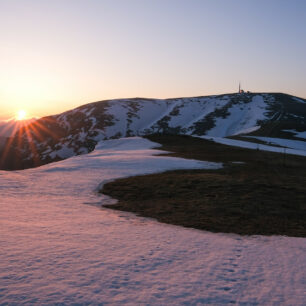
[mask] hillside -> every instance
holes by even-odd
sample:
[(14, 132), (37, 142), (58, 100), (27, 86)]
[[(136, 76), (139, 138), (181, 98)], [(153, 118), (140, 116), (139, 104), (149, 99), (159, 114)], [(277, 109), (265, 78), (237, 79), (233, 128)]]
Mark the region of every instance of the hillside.
[(13, 120), (5, 121), (0, 121), (0, 137), (6, 138), (4, 137), (10, 137), (14, 135), (17, 131), (25, 125), (30, 124), (28, 123), (34, 122), (35, 119), (29, 119), (21, 121), (16, 120), (12, 119)]
[(36, 166), (90, 152), (94, 149), (98, 141), (123, 137), (148, 135), (156, 133), (171, 134), (182, 134), (199, 136), (226, 137), (240, 134), (275, 137), (288, 137), (294, 139), (294, 133), (289, 131), (304, 132), (306, 128), (306, 100), (280, 93), (246, 93), (244, 94), (230, 94), (214, 96), (170, 99), (147, 99), (139, 98), (101, 101), (84, 105), (73, 110), (57, 115), (42, 118), (23, 127), (9, 140), (1, 158), (0, 169), (21, 169)]
[(1, 137), (0, 135), (0, 151), (3, 149), (7, 140), (7, 138), (5, 137)]

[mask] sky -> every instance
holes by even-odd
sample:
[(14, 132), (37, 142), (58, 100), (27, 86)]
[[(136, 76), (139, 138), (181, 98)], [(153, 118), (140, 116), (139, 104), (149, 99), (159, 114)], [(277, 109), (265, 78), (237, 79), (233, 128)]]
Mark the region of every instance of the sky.
[(306, 0), (300, 0), (82, 0), (0, 0), (0, 120), (10, 119), (21, 109), (36, 117), (59, 113), (90, 102), (107, 99), (137, 97), (163, 98), (219, 94), (237, 91), (240, 80), (243, 89), (258, 92), (283, 92), (306, 98)]

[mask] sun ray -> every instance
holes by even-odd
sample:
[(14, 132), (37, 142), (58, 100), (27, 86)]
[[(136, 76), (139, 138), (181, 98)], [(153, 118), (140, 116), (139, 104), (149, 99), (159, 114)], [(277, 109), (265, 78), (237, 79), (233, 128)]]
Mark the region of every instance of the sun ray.
[[(41, 129), (43, 133), (44, 132), (49, 136), (50, 136), (55, 139), (59, 138), (57, 134), (46, 127), (41, 123), (38, 121), (37, 121), (33, 123), (33, 127), (34, 125), (36, 129)], [(44, 117), (44, 121), (52, 123), (55, 121), (49, 120), (48, 120), (45, 118)]]
[(36, 149), (36, 147), (33, 141), (33, 134), (32, 136), (30, 130), (28, 126), (25, 126), (24, 129), (25, 129), (25, 133), (27, 138), (30, 150), (33, 155), (32, 154), (33, 158), (34, 165), (38, 165), (39, 163), (39, 158), (38, 153)]
[(6, 124), (2, 130), (2, 134), (5, 135), (6, 135), (7, 132), (11, 130), (10, 129), (12, 128), (13, 125), (13, 130), (14, 131), (10, 132), (12, 136), (14, 132), (15, 133), (18, 128), (16, 124), (12, 119), (11, 121), (10, 121)]
[(5, 162), (8, 158), (11, 159), (10, 155), (12, 155), (13, 160), (10, 163), (14, 160), (18, 163), (19, 158), (21, 157), (20, 155), (23, 149), (28, 149), (32, 154), (33, 163), (36, 165), (40, 165), (40, 156), (38, 148), (38, 144), (46, 141), (49, 137), (55, 140), (59, 138), (58, 133), (52, 130), (53, 125), (57, 121), (52, 118), (47, 118), (47, 117), (40, 120), (31, 121), (23, 120), (25, 121), (20, 120), (17, 122), (11, 122), (14, 124), (14, 128), (12, 132), (12, 136), (8, 139), (1, 157), (0, 163)]
[[(12, 134), (12, 136), (8, 138), (7, 142), (6, 142), (4, 150), (1, 156), (1, 161), (0, 159), (1, 164), (5, 164), (9, 154), (12, 153), (11, 151), (13, 143), (15, 142), (16, 144), (16, 138), (20, 128), (19, 126), (15, 125)], [(13, 150), (14, 154), (16, 153), (15, 149), (14, 151)]]

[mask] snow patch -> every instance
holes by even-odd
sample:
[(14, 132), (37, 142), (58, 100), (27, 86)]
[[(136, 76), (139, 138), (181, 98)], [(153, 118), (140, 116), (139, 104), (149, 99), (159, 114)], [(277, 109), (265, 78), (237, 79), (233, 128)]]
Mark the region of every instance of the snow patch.
[(248, 129), (241, 130), (231, 136), (233, 136), (243, 134), (247, 134), (255, 131), (261, 128), (261, 126), (253, 126), (255, 127), (246, 128)]
[(295, 155), (306, 156), (306, 151), (303, 151), (299, 149), (285, 149), (285, 151), (284, 152), (284, 148), (267, 145), (245, 141), (238, 140), (226, 138), (217, 137), (205, 136), (197, 136), (200, 138), (211, 140), (215, 142), (231, 146), (233, 146), (250, 149), (254, 149), (273, 152), (279, 153), (283, 153)]
[(295, 137), (306, 139), (306, 131), (301, 132), (294, 130), (283, 130), (284, 132), (288, 132), (293, 133)]
[(50, 154), (49, 152), (49, 156), (53, 159), (57, 157), (57, 156), (64, 159), (72, 156), (75, 154), (74, 149), (67, 146), (67, 144), (63, 144), (61, 149), (53, 151)]
[(278, 138), (265, 137), (255, 136), (248, 136), (246, 137), (253, 138), (272, 144), (276, 145), (275, 144), (280, 146), (289, 148), (293, 149), (306, 151), (306, 142), (304, 141), (295, 140)]

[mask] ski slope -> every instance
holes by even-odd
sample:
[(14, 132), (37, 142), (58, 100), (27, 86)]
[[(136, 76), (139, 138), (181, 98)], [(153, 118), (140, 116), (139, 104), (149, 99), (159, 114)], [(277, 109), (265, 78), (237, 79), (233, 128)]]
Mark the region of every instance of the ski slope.
[(158, 223), (153, 220), (137, 217), (131, 214), (101, 208), (101, 204), (113, 201), (96, 193), (99, 184), (122, 177), (181, 168), (220, 168), (222, 164), (210, 163), (156, 155), (161, 151), (151, 149), (157, 144), (137, 137), (100, 142), (93, 153), (74, 157), (34, 169), (10, 172), (0, 171), (0, 191), (1, 195), (0, 218), (0, 304), (18, 305), (23, 304), (47, 304), (176, 305), (201, 305), (205, 304), (220, 305), (230, 304), (245, 305), (301, 305), (305, 304), (306, 239), (277, 236), (268, 237), (258, 236), (243, 237), (229, 234), (217, 234)]

